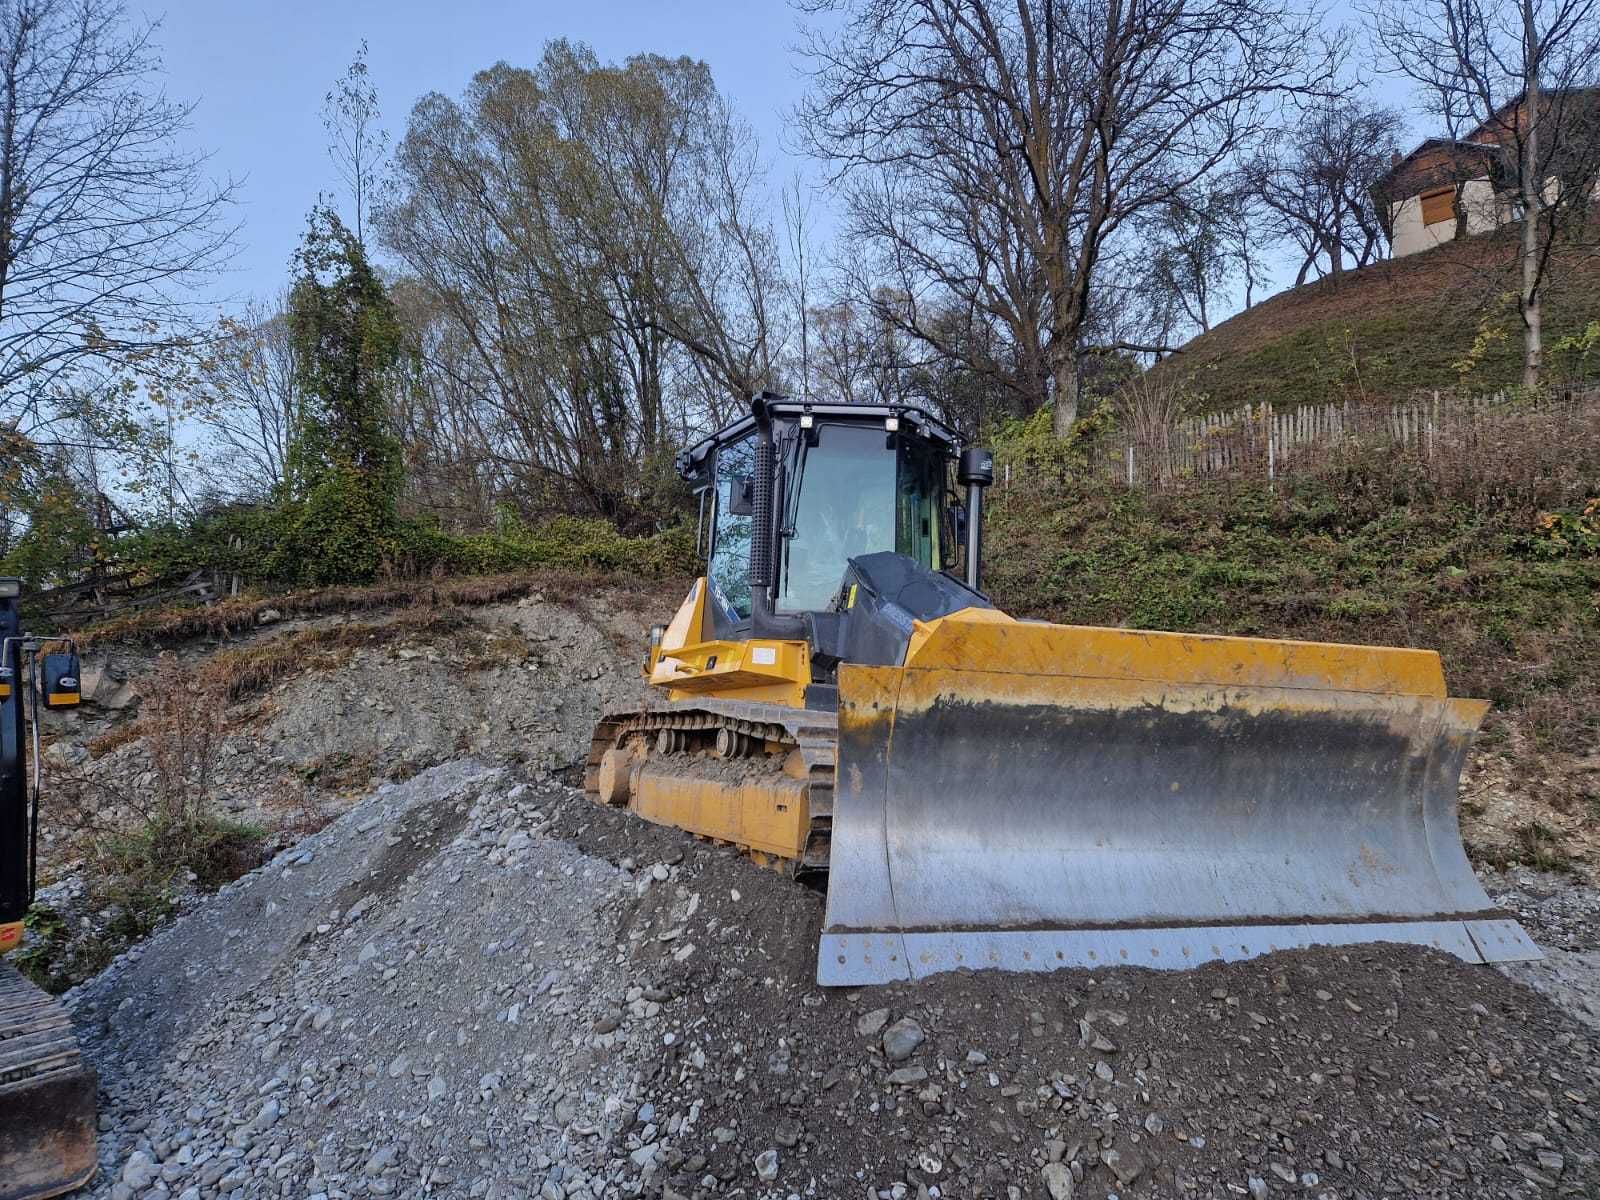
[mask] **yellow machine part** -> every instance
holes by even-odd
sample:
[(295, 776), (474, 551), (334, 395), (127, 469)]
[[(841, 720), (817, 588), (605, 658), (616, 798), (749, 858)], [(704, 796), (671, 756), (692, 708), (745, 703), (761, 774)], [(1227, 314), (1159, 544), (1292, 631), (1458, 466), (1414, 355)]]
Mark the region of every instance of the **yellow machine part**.
[(601, 762), (599, 785), (600, 798), (610, 804), (628, 804), (640, 817), (787, 861), (801, 857), (809, 828), (808, 771), (798, 752), (790, 751), (781, 773), (740, 769), (740, 765), (686, 755), (654, 759), (641, 749), (634, 752), (611, 750)]
[(1494, 910), (1465, 857), (1455, 817), (1459, 773), (1486, 702), (1448, 697), (1438, 656), (1429, 651), (1034, 624), (968, 611), (919, 628), (904, 666), (842, 666), (828, 903), (819, 959), (819, 983), (854, 986), (968, 967), (1033, 970), (1123, 962), (1177, 968), (1297, 946), (1382, 941), (1428, 944), (1474, 962), (1539, 957), (1520, 925)]
[(705, 638), (708, 586), (706, 578), (697, 579), (689, 594), (669, 624), (661, 641), (652, 649), (645, 674), (651, 684), (666, 689), (674, 701), (737, 693), (739, 698), (802, 708), (806, 686), (812, 682), (808, 645), (802, 641), (766, 640), (729, 641)]

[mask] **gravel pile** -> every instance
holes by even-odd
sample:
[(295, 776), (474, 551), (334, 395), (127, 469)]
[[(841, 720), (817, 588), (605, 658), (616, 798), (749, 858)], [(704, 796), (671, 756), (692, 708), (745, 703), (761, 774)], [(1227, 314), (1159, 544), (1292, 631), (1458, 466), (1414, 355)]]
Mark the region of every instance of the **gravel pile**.
[(1178, 974), (1126, 969), (1027, 976), (958, 973), (912, 985), (827, 993), (812, 983), (821, 898), (720, 849), (596, 806), (548, 775), (529, 781), (466, 759), (383, 788), (330, 827), (224, 891), (69, 996), (104, 1082), (101, 1196), (151, 1198), (457, 1196), (480, 1200), (580, 1197), (1165, 1197), (1591, 1196), (1600, 1191), (1600, 1047), (1592, 1033), (1514, 979), (1424, 950), (1398, 947), (1305, 951)]
[(1499, 968), (1509, 976), (1536, 989), (1590, 1028), (1600, 1032), (1600, 891), (1574, 878), (1517, 866), (1507, 871), (1487, 873), (1484, 882), (1493, 900), (1503, 908), (1516, 914), (1547, 955), (1542, 962), (1506, 964)]

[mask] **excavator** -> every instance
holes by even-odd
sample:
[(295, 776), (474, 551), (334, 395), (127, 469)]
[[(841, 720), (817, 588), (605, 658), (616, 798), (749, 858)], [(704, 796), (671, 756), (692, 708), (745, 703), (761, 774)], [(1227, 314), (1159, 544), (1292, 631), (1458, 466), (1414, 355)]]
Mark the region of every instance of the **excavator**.
[[(96, 1165), (96, 1076), (82, 1059), (69, 1017), (61, 1002), (27, 980), (12, 966), (0, 963), (0, 1200), (39, 1200), (78, 1188), (93, 1175)], [(0, 954), (15, 949), (24, 937), (24, 922), (36, 890), (41, 708), (71, 708), (81, 701), (78, 654), (70, 641), (38, 638), (24, 632), (18, 608), (22, 582), (15, 578), (0, 578)]]
[(681, 453), (677, 469), (700, 496), (704, 570), (669, 623), (651, 629), (644, 667), (650, 698), (599, 721), (585, 768), (585, 788), (595, 800), (727, 845), (827, 892), (815, 976), (821, 986), (868, 986), (966, 968), (1029, 971), (1126, 965), (1178, 969), (1298, 947), (1388, 942), (1423, 944), (1475, 963), (1537, 959), (1541, 953), (1518, 922), (1494, 907), (1468, 864), (1456, 817), (1460, 770), (1488, 703), (1448, 696), (1439, 655), (1427, 650), (1049, 624), (1008, 616), (982, 592), (984, 497), (994, 478), (993, 456), (915, 405), (810, 403), (762, 393), (746, 416)]

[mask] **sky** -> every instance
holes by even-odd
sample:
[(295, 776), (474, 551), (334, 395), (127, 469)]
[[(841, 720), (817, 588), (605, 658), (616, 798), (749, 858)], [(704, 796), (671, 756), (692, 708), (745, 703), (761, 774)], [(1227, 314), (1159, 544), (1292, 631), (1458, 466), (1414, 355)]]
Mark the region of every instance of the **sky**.
[(520, 3), (485, 0), (277, 0), (173, 0), (142, 9), (162, 24), (158, 33), (168, 97), (194, 105), (189, 145), (210, 154), (211, 175), (238, 180), (240, 233), (231, 271), (218, 285), (216, 300), (222, 308), (248, 297), (270, 298), (285, 285), (289, 260), (320, 191), (340, 191), (320, 115), (325, 95), (366, 39), (370, 79), (378, 93), (383, 125), (397, 142), (414, 101), (432, 90), (459, 97), (474, 73), (501, 60), (533, 67), (547, 42), (559, 36), (589, 44), (603, 61), (619, 61), (637, 52), (699, 57), (758, 134), (776, 186), (805, 164), (780, 149), (785, 118), (806, 88), (792, 50), (798, 39), (795, 13), (780, 0), (700, 0), (692, 4), (666, 0), (524, 0)]
[[(775, 190), (797, 170), (814, 179), (819, 169), (784, 146), (787, 116), (805, 91), (796, 14), (783, 0), (567, 0), (504, 0), (321, 0), (172, 0), (143, 10), (162, 24), (157, 36), (165, 68), (164, 84), (171, 99), (193, 103), (191, 146), (209, 152), (212, 175), (237, 180), (241, 228), (232, 268), (213, 290), (218, 310), (232, 310), (247, 298), (272, 299), (288, 280), (288, 262), (320, 191), (341, 194), (320, 117), (323, 98), (366, 39), (370, 79), (378, 92), (383, 125), (397, 142), (414, 101), (431, 90), (458, 97), (475, 72), (500, 60), (534, 66), (546, 42), (559, 36), (589, 44), (603, 61), (619, 61), (634, 53), (686, 54), (707, 61), (717, 82), (757, 132)], [(1381, 79), (1375, 89), (1385, 102), (1405, 107), (1405, 88)], [(1347, 0), (1336, 0), (1329, 19), (1351, 20)], [(813, 215), (826, 229), (827, 196), (817, 196)]]

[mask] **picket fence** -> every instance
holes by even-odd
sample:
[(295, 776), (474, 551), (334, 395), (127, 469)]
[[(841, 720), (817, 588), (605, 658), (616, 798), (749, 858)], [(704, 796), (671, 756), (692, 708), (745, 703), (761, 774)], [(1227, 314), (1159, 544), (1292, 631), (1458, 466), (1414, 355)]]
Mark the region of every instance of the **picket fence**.
[(1219, 477), (1271, 481), (1293, 472), (1314, 470), (1353, 445), (1374, 452), (1408, 452), (1430, 460), (1445, 446), (1454, 454), (1473, 446), (1492, 453), (1497, 428), (1542, 417), (1600, 421), (1600, 387), (1530, 398), (1497, 393), (1459, 397), (1438, 394), (1392, 404), (1350, 403), (1299, 406), (1284, 410), (1265, 402), (1232, 411), (1173, 421), (1134, 414), (1135, 433), (1108, 439), (1099, 457), (1100, 469), (1131, 487), (1181, 487), (1185, 481)]

